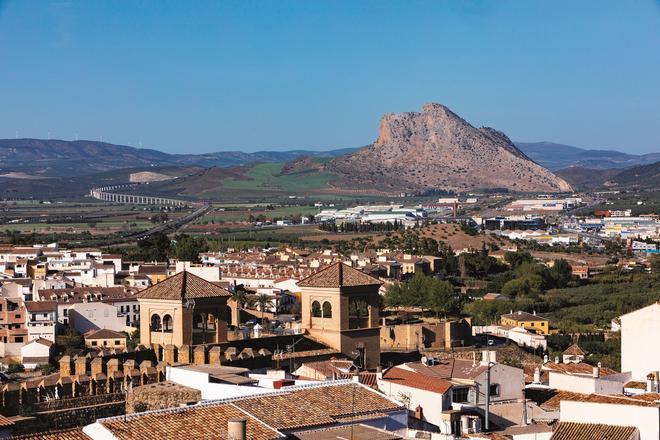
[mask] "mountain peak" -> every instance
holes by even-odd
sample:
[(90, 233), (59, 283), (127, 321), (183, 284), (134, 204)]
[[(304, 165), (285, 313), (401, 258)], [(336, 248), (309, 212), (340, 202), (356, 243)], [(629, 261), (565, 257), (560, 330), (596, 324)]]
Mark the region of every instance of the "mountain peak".
[(359, 176), (359, 180), (380, 187), (386, 182), (398, 186), (404, 184), (413, 189), (433, 189), (460, 190), (489, 187), (505, 188), (517, 191), (571, 191), (570, 185), (547, 170), (532, 161), (519, 150), (506, 135), (492, 128), (476, 128), (442, 104), (430, 103), (422, 106), (422, 112), (387, 113), (381, 120), (378, 138), (374, 144), (349, 155), (337, 158), (328, 167), (352, 178)]

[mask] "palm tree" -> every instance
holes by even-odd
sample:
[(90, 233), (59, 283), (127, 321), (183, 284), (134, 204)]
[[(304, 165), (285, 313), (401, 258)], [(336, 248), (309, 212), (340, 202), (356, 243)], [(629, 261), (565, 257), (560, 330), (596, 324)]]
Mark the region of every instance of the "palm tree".
[(269, 295), (264, 293), (260, 293), (262, 294), (258, 294), (255, 300), (256, 304), (261, 311), (261, 321), (263, 324), (265, 309), (266, 307), (272, 305), (272, 301)]
[(236, 303), (238, 308), (240, 309), (240, 308), (244, 307), (247, 301), (247, 295), (245, 291), (241, 289), (235, 289), (231, 296), (231, 299)]

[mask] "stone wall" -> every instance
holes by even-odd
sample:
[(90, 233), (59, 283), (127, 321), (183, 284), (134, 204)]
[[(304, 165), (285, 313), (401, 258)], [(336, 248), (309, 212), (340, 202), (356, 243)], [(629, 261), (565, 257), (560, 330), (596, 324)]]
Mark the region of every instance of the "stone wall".
[(16, 423), (13, 431), (13, 435), (19, 435), (84, 426), (93, 423), (99, 418), (111, 417), (124, 414), (125, 408), (125, 400), (111, 402), (88, 406), (51, 411), (46, 411), (37, 413), (32, 417), (28, 417)]
[(196, 403), (202, 399), (200, 390), (191, 388), (168, 381), (133, 388), (129, 391), (126, 402), (126, 413), (129, 414), (140, 411), (170, 408)]

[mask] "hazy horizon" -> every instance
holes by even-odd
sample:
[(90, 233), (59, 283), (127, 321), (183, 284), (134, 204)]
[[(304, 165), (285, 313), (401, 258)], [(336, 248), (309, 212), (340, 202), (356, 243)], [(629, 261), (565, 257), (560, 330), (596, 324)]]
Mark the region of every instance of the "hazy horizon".
[(308, 149), (321, 150), (361, 147), (377, 139), (379, 119), (386, 113), (419, 111), (424, 102), (442, 102), (474, 126), (490, 126), (521, 142), (552, 142), (592, 149), (612, 149), (633, 154), (660, 152), (660, 3), (651, 0), (627, 4), (615, 1), (518, 2), (514, 1), (422, 2), (337, 1), (331, 2), (246, 2), (220, 1), (135, 3), (59, 1), (38, 3), (0, 0), (0, 58), (11, 61), (0, 72), (0, 138), (18, 137), (98, 140), (174, 153)]

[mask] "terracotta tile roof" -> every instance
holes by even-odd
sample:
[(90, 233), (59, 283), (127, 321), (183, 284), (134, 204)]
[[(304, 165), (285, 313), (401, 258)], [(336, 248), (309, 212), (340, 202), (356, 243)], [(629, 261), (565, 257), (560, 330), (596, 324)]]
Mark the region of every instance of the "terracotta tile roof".
[(9, 439), (19, 440), (17, 439), (26, 440), (91, 440), (91, 438), (82, 432), (83, 427), (68, 429), (60, 430), (56, 430), (38, 433), (29, 434), (9, 437)]
[(328, 360), (309, 362), (305, 362), (303, 365), (308, 368), (314, 370), (326, 378), (340, 377), (355, 369), (352, 361), (341, 359), (330, 359)]
[(566, 396), (560, 400), (565, 400), (592, 403), (599, 403), (651, 407), (660, 407), (660, 393), (655, 393), (641, 394), (632, 396), (616, 395), (590, 394), (586, 394), (572, 393), (574, 396)]
[(518, 311), (516, 312), (502, 315), (502, 318), (505, 318), (517, 321), (548, 321), (548, 319), (541, 317), (541, 316), (522, 311)]
[(192, 406), (103, 419), (97, 421), (111, 431), (116, 438), (122, 440), (150, 440), (154, 438), (166, 438), (175, 440), (194, 439), (225, 439), (228, 420), (232, 418), (247, 418), (248, 439), (263, 440), (281, 438), (280, 431), (336, 425), (354, 419), (385, 417), (388, 412), (404, 409), (400, 404), (360, 384), (344, 382), (325, 385), (291, 389), (265, 395), (243, 398), (238, 398)]
[(566, 349), (563, 353), (565, 355), (579, 356), (581, 355), (583, 356), (587, 354), (576, 344), (572, 344), (571, 346)]
[(123, 334), (109, 329), (100, 329), (96, 330), (92, 330), (84, 334), (84, 339), (124, 339), (127, 337)]
[(624, 388), (628, 388), (643, 389), (645, 390), (647, 386), (646, 382), (638, 381), (628, 381), (624, 386)]
[(467, 379), (474, 380), (484, 372), (488, 368), (478, 362), (473, 363), (472, 360), (451, 358), (449, 359), (443, 359), (431, 366), (424, 365), (420, 362), (410, 362), (405, 364), (415, 371), (434, 378), (451, 379)]
[[(563, 373), (573, 375), (592, 375), (593, 373), (594, 366), (586, 363), (560, 363), (548, 362), (542, 365), (542, 370)], [(618, 374), (616, 371), (611, 369), (602, 367), (600, 370), (600, 376), (605, 376), (614, 374)]]
[(385, 431), (363, 424), (355, 424), (351, 425), (327, 428), (307, 431), (295, 434), (299, 440), (334, 440), (341, 439), (366, 440), (398, 440), (404, 438), (392, 432)]
[(382, 395), (362, 385), (354, 383), (346, 383), (300, 389), (284, 394), (263, 396), (238, 400), (234, 404), (269, 425), (279, 430), (285, 430), (334, 424), (338, 418), (397, 410), (401, 408), (398, 404)]
[(278, 439), (283, 437), (280, 433), (262, 423), (232, 404), (227, 404), (203, 406), (152, 412), (125, 417), (118, 417), (99, 421), (105, 428), (111, 431), (115, 438), (122, 440), (150, 440), (158, 438), (175, 440), (202, 439), (228, 439), (227, 430), (228, 420), (238, 418), (247, 420), (247, 438), (254, 440), (265, 440)]
[(610, 440), (631, 440), (638, 432), (638, 428), (629, 426), (626, 427), (600, 424), (585, 423), (561, 422), (553, 434), (550, 440), (601, 440), (605, 439)]
[(429, 391), (440, 394), (444, 394), (453, 386), (449, 381), (436, 377), (423, 374), (400, 367), (392, 367), (383, 374), (383, 380), (389, 382), (400, 385), (419, 389)]
[(56, 311), (58, 306), (57, 305), (57, 301), (52, 301), (25, 301), (24, 304), (28, 312), (32, 313), (45, 312)]
[(541, 407), (548, 410), (559, 410), (561, 400), (581, 400), (587, 397), (589, 394), (578, 393), (544, 388), (542, 389), (525, 389), (525, 397), (537, 403)]
[(332, 288), (363, 286), (375, 285), (379, 286), (383, 284), (380, 280), (359, 270), (353, 268), (343, 263), (335, 263), (298, 282), (298, 287), (309, 287)]
[(28, 342), (30, 343), (34, 342), (49, 347), (51, 346), (55, 343), (51, 341), (43, 338), (38, 338)]
[(159, 283), (143, 290), (137, 296), (138, 298), (151, 299), (184, 300), (189, 299), (217, 297), (231, 297), (230, 292), (187, 271), (183, 271), (166, 279)]

